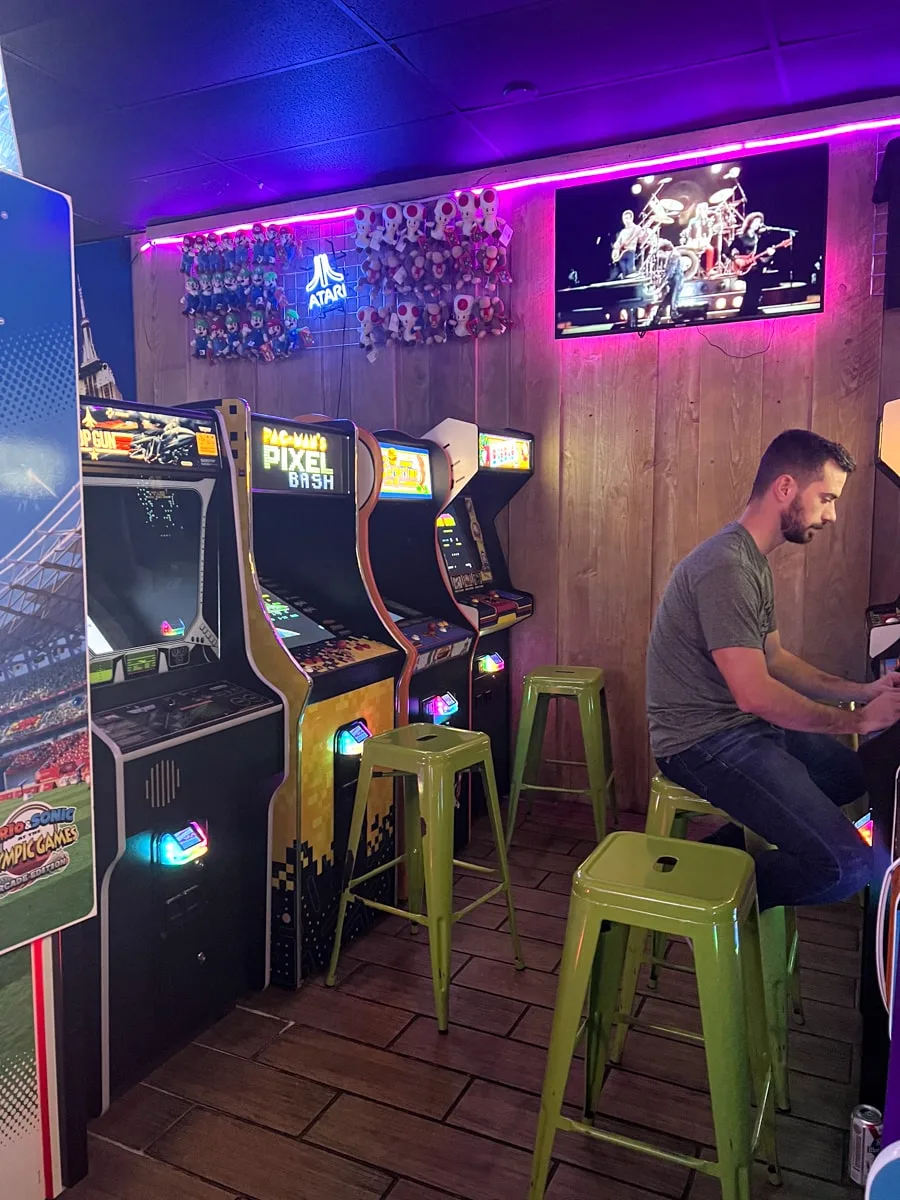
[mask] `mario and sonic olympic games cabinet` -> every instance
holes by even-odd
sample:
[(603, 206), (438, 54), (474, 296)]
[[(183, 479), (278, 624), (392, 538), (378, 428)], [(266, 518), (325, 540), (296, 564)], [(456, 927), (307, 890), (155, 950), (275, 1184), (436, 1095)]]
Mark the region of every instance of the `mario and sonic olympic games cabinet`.
[[(290, 748), (286, 777), (274, 814), (272, 860), (272, 982), (291, 987), (327, 964), (333, 942), (361, 752), (365, 739), (406, 722), (415, 650), (398, 630), (374, 584), (368, 552), (368, 528), (383, 473), (380, 450), (373, 437), (350, 422), (309, 415), (293, 420), (253, 413), (242, 399), (217, 400), (240, 485), (239, 532), (250, 585), (255, 589), (268, 619), (250, 625), (250, 638), (256, 660), (287, 700)], [(393, 781), (382, 778), (370, 787), (366, 825), (357, 860), (357, 875), (395, 858)], [(368, 906), (352, 905), (343, 929), (346, 941), (370, 927), (375, 915)], [(368, 885), (371, 898), (394, 903), (395, 881), (387, 871)]]

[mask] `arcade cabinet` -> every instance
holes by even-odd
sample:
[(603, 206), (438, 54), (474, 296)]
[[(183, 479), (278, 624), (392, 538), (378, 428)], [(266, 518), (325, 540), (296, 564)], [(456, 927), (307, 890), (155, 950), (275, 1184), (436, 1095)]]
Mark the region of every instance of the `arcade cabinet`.
[(263, 680), (247, 650), (242, 560), (236, 542), (234, 477), (227, 439), (214, 412), (138, 408), (82, 402), (80, 435), (84, 480), (84, 517), (99, 913), (95, 950), (97, 960), (96, 1019), (86, 1059), (99, 1070), (99, 1078), (88, 1077), (92, 1109), (105, 1109), (113, 1096), (138, 1080), (206, 1025), (223, 1015), (245, 992), (268, 983), (269, 817), (273, 792), (283, 778), (286, 726), (281, 698)]
[[(438, 518), (439, 543), (455, 598), (472, 623), (480, 632), (473, 669), (472, 728), (487, 733), (491, 739), (499, 793), (503, 796), (509, 790), (511, 704), (510, 687), (511, 627), (533, 615), (533, 595), (514, 589), (495, 523), (499, 514), (534, 473), (534, 440), (530, 434), (514, 430), (486, 431), (473, 424), (450, 417), (425, 435), (448, 453), (451, 462), (452, 484), (449, 502)], [(477, 796), (473, 797), (473, 813), (483, 811), (483, 803)]]
[[(310, 417), (298, 422), (251, 413), (245, 400), (217, 401), (242, 489), (249, 498), (240, 526), (244, 560), (269, 616), (269, 629), (251, 628), (251, 647), (270, 645), (273, 633), (291, 659), (293, 678), (278, 677), (291, 715), (290, 737), (297, 738), (298, 696), (309, 690), (300, 722), (297, 754), (288, 759), (290, 778), (274, 833), (272, 853), (272, 981), (289, 986), (326, 965), (331, 952), (362, 744), (369, 736), (389, 730), (406, 717), (414, 653), (410, 643), (398, 635), (373, 582), (367, 552), (367, 528), (381, 476), (380, 454), (374, 440), (349, 421)], [(370, 789), (364, 861), (371, 870), (395, 857), (393, 784), (382, 779)], [(345, 940), (370, 927), (375, 913), (357, 904), (345, 921)], [(388, 871), (371, 884), (371, 898), (394, 902), (393, 878)]]
[[(8, 136), (0, 139), (0, 434), (4, 458), (0, 508), (0, 1195), (9, 1200), (49, 1200), (77, 1182), (87, 1171), (87, 1117), (81, 1085), (83, 1066), (80, 966), (63, 971), (60, 938), (81, 939), (95, 910), (84, 603), (72, 223), (70, 199), (18, 176), (17, 165), (3, 154), (15, 151)], [(4, 98), (0, 63), (0, 110)]]
[[(876, 932), (880, 877), (868, 890), (864, 929), (860, 1005), (863, 1017), (863, 1040), (860, 1082), (860, 1100), (883, 1110), (890, 1044), (887, 1019), (876, 976), (876, 958), (884, 955), (884, 947), (877, 944)], [(864, 770), (871, 807), (871, 836), (881, 872), (900, 855), (900, 835), (897, 776), (900, 765), (900, 723), (861, 740), (859, 755)], [(900, 602), (874, 606), (867, 611), (868, 651), (872, 675), (879, 676), (897, 667), (900, 650)], [(879, 428), (876, 464), (895, 484), (900, 485), (900, 403), (899, 399), (885, 403)], [(898, 927), (893, 915), (900, 904), (900, 873), (895, 873), (888, 922), (888, 944), (893, 948)], [(891, 954), (888, 969), (889, 976), (896, 965)]]
[[(437, 539), (437, 520), (451, 494), (451, 474), (448, 454), (434, 443), (389, 430), (376, 433), (382, 459), (383, 473), (380, 495), (369, 523), (369, 550), (375, 581), (393, 620), (415, 649), (414, 671), (409, 688), (409, 721), (445, 724), (470, 729), (472, 660), (477, 633), (456, 601)], [(461, 790), (455, 820), (455, 842), (459, 848), (469, 841), (468, 789)]]

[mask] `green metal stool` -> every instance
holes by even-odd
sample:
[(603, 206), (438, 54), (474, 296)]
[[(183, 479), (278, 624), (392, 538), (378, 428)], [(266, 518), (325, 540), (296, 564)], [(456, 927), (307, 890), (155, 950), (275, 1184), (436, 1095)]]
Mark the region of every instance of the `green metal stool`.
[[(604, 675), (603, 669), (590, 667), (545, 666), (526, 674), (511, 779), (507, 828), (507, 846), (511, 843), (521, 793), (539, 791), (590, 795), (597, 840), (602, 841), (606, 833), (606, 804), (608, 798), (612, 808), (614, 821), (618, 822)], [(551, 759), (545, 760), (558, 765), (587, 766), (588, 788), (576, 789), (541, 785), (536, 782), (542, 760), (542, 750), (551, 699), (573, 699), (577, 701), (585, 756), (585, 761)]]
[[(764, 997), (754, 870), (751, 858), (741, 850), (620, 831), (609, 836), (575, 872), (533, 1159), (529, 1200), (543, 1200), (556, 1129), (579, 1132), (598, 1140), (643, 1152), (720, 1179), (723, 1200), (750, 1200), (750, 1172), (756, 1146), (768, 1163), (771, 1182), (781, 1183), (776, 1151), (772, 1078), (764, 1013)], [(645, 1144), (632, 1137), (596, 1128), (591, 1123), (601, 1091), (611, 1033), (616, 1023), (636, 1023), (617, 1003), (629, 929), (689, 938), (694, 947), (704, 1036), (668, 1029), (705, 1046), (717, 1150), (715, 1162)], [(563, 1098), (575, 1048), (582, 1032), (587, 1035), (584, 1120), (562, 1116)], [(586, 996), (588, 1016), (581, 1022)]]
[[(516, 969), (524, 968), (514, 909), (490, 741), (486, 734), (422, 723), (401, 727), (370, 738), (364, 744), (353, 812), (334, 942), (326, 983), (334, 987), (347, 904), (354, 901), (427, 927), (437, 1019), (440, 1032), (448, 1029), (452, 923), (501, 892), (505, 894)], [(389, 776), (404, 779), (405, 852), (391, 861), (354, 879), (355, 853), (363, 828), (370, 780)], [(474, 769), (480, 770), (498, 858), (498, 870), (453, 859), (455, 785), (457, 773)], [(353, 889), (402, 862), (406, 863), (409, 911), (356, 894)], [(452, 909), (454, 867), (501, 879), (495, 887), (456, 913)]]
[[(767, 1013), (775, 1083), (775, 1102), (780, 1111), (790, 1111), (790, 1100), (787, 1055), (789, 999), (798, 1024), (803, 1024), (799, 969), (799, 939), (794, 908), (773, 908), (759, 915)], [(690, 817), (714, 815), (730, 821), (728, 815), (686, 789), (657, 774), (652, 780), (645, 832), (652, 836), (685, 838)], [(630, 1012), (633, 1006), (640, 970), (646, 959), (646, 935), (634, 930), (629, 941), (623, 977), (620, 1004), (623, 1011)], [(650, 969), (650, 987), (655, 988), (660, 967), (689, 972), (690, 968), (670, 963), (665, 959), (666, 936), (656, 932), (651, 938)], [(627, 1027), (623, 1025), (616, 1030), (610, 1057), (613, 1062), (621, 1061)], [(746, 850), (751, 853), (769, 846), (759, 836), (744, 827)]]

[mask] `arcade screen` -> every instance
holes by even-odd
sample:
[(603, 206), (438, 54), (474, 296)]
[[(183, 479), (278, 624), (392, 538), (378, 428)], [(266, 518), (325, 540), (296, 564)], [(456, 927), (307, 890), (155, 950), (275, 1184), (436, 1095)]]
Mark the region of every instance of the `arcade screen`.
[(479, 554), (471, 534), (468, 521), (463, 517), (457, 504), (453, 503), (437, 518), (438, 538), (445, 564), (454, 592), (459, 592), (471, 590), (482, 585), (482, 579)]
[(828, 158), (827, 144), (749, 156), (559, 190), (556, 194), (556, 337), (561, 338), (691, 325), (713, 326), (740, 320), (822, 312), (824, 300)]
[(270, 591), (264, 590), (261, 593), (268, 614), (285, 647), (289, 649), (296, 646), (307, 646), (331, 640), (336, 636)]
[(92, 654), (104, 654), (181, 639), (197, 618), (201, 606), (200, 584), (203, 547), (204, 505), (200, 493), (193, 488), (134, 486), (88, 486), (84, 487), (84, 527), (88, 604), (88, 644)]
[(381, 497), (391, 499), (432, 499), (432, 484), (429, 452), (424, 448), (394, 443), (381, 443), (383, 470)]

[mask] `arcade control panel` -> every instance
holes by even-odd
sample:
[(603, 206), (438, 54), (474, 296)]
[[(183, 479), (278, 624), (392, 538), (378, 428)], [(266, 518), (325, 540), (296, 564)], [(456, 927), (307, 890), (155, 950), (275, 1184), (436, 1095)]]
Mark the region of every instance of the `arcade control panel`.
[(506, 591), (492, 590), (487, 592), (477, 592), (458, 597), (459, 601), (473, 606), (477, 611), (480, 630), (488, 630), (506, 627), (533, 614), (533, 599), (529, 594)]
[(205, 728), (231, 718), (273, 707), (270, 700), (230, 681), (225, 680), (208, 685), (201, 685), (171, 694), (110, 709), (94, 716), (94, 725), (125, 753)]
[(313, 606), (282, 588), (277, 592), (268, 582), (260, 580), (261, 593), (267, 612), (281, 641), (308, 674), (315, 675), (336, 671), (352, 664), (394, 653), (396, 648), (367, 638), (357, 636), (339, 622), (318, 615)]
[[(414, 670), (417, 673), (439, 662), (467, 655), (472, 646), (473, 636), (471, 631), (443, 620), (439, 620), (426, 616), (415, 615), (396, 619), (397, 626), (416, 648), (417, 658)], [(399, 606), (387, 601), (389, 610), (396, 610)]]
[[(900, 649), (896, 646), (900, 641), (900, 600), (888, 604), (872, 606), (867, 611), (869, 657), (873, 664), (878, 663), (882, 674), (891, 669), (896, 669), (896, 662)], [(889, 653), (891, 658), (885, 658)]]

